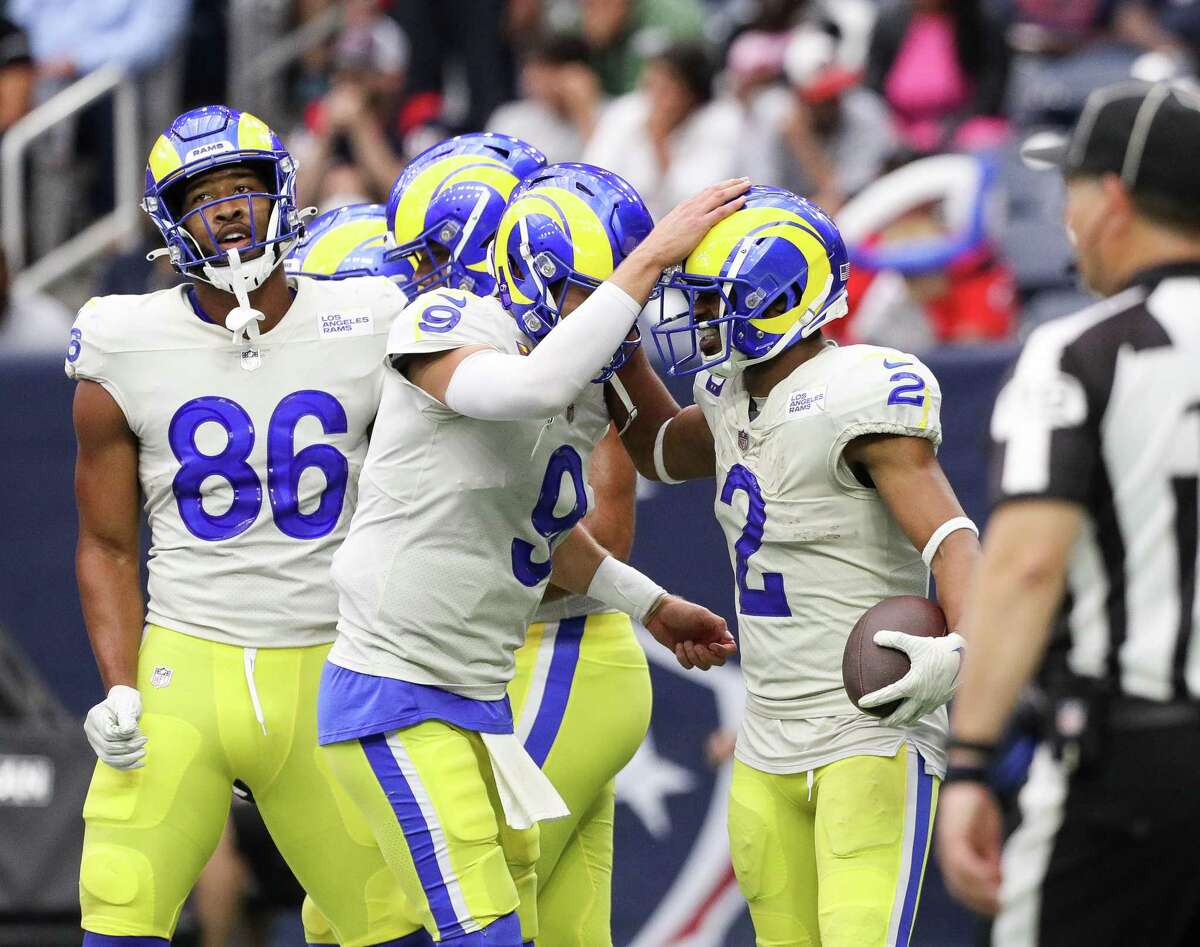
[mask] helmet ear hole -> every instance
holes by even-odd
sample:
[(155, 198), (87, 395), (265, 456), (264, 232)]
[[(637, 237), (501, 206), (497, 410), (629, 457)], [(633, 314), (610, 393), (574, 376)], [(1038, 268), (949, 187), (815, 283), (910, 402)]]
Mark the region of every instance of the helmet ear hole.
[(161, 191), (160, 198), (168, 213), (173, 221), (178, 221), (182, 215), (185, 189), (185, 179), (180, 179)]
[(763, 314), (763, 318), (768, 318), (781, 315), (791, 307), (791, 293), (785, 292), (779, 295), (769, 305)]

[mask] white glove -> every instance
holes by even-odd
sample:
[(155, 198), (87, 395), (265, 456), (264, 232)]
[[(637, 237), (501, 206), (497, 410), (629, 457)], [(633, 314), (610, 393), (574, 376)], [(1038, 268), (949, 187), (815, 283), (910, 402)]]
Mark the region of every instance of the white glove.
[(911, 669), (898, 681), (863, 696), (859, 702), (860, 707), (868, 708), (875, 707), (903, 698), (903, 702), (891, 715), (882, 721), (884, 726), (900, 727), (909, 725), (948, 702), (954, 696), (966, 641), (956, 632), (940, 637), (923, 637), (890, 630), (879, 630), (874, 636), (874, 643), (902, 651), (911, 659)]
[(146, 738), (137, 724), (142, 712), (141, 694), (134, 688), (123, 685), (115, 685), (110, 690), (105, 700), (90, 709), (85, 720), (84, 729), (87, 739), (100, 760), (116, 769), (127, 770), (144, 766)]

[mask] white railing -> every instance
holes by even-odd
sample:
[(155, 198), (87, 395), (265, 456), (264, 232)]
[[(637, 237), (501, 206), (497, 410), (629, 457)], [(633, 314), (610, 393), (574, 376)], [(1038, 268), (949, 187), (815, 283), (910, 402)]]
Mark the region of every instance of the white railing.
[[(109, 64), (85, 76), (39, 105), (9, 128), (0, 145), (0, 193), (3, 205), (3, 244), (8, 263), (14, 274), (14, 288), (29, 292), (41, 290), (107, 250), (116, 241), (131, 242), (138, 235), (138, 180), (134, 173), (141, 164), (138, 146), (138, 95), (134, 84), (123, 68)], [(33, 142), (57, 125), (73, 117), (99, 99), (106, 95), (113, 95), (114, 152), (111, 159), (116, 203), (115, 209), (26, 267), (27, 196), (25, 192), (26, 156)]]

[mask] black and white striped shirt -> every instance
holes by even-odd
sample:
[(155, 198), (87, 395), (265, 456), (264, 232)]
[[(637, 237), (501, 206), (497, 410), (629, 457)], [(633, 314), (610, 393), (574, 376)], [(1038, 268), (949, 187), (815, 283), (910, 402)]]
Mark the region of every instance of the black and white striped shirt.
[(1140, 274), (1129, 289), (1075, 315), (1043, 325), (1031, 335), (997, 401), (991, 425), (994, 443), (993, 496), (999, 501), (1043, 497), (1077, 502), (1087, 509), (1084, 531), (1071, 553), (1062, 617), (1070, 638), (1068, 666), (1077, 675), (1111, 681), (1118, 693), (1157, 700), (1200, 698), (1200, 648), (1195, 641), (1200, 622), (1196, 597), (1198, 494), (1200, 475), (1200, 261), (1157, 268)]

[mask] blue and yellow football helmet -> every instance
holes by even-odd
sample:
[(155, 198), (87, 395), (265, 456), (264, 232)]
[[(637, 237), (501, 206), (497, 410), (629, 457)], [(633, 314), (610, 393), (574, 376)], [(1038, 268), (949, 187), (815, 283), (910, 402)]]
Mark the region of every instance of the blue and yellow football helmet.
[(489, 133), (460, 135), (435, 145), (415, 157), (393, 185), (386, 208), (393, 246), (388, 258), (407, 260), (416, 273), (413, 295), (446, 285), (484, 296), (492, 294), (496, 283), (489, 269), (487, 251), (510, 195), (521, 179), (547, 164), (542, 152), (517, 138)]
[[(748, 191), (745, 206), (713, 227), (683, 264), (681, 270), (666, 275), (660, 284), (669, 291), (662, 296), (660, 321), (651, 332), (669, 374), (686, 375), (707, 369), (725, 377), (775, 356), (847, 312), (846, 284), (850, 269), (846, 248), (835, 223), (817, 205), (782, 188), (755, 186)], [(681, 293), (686, 307), (682, 312), (667, 313)]]
[(409, 261), (403, 258), (389, 259), (387, 243), (388, 229), (386, 209), (382, 204), (351, 204), (322, 214), (308, 224), (303, 238), (284, 262), (285, 272), (320, 279), (340, 279), (358, 276), (384, 276), (403, 286), (412, 281), (413, 269)]
[[(567, 289), (573, 284), (589, 292), (599, 286), (654, 227), (652, 217), (635, 189), (617, 174), (580, 162), (548, 166), (521, 183), (513, 192), (498, 229), (492, 252), (500, 299), (525, 334), (536, 341), (544, 337), (558, 321)], [(603, 381), (626, 362), (640, 342), (636, 327), (630, 339), (624, 343), (596, 381)]]
[[(156, 141), (149, 155), (142, 206), (162, 234), (171, 263), (181, 274), (204, 280), (230, 293), (248, 293), (259, 287), (284, 258), (303, 233), (302, 214), (296, 204), (295, 184), (296, 164), (276, 134), (258, 117), (222, 105), (196, 108), (177, 117)], [(218, 244), (204, 210), (224, 201), (246, 201), (251, 232), (249, 244), (240, 249), (236, 266), (231, 252), (206, 253), (185, 227), (198, 214), (214, 247)], [(184, 210), (182, 206), (183, 185), (191, 178), (223, 166), (238, 164), (253, 165), (260, 171), (266, 190), (223, 198)], [(265, 233), (256, 233), (252, 204), (254, 198), (267, 198), (272, 204)]]

